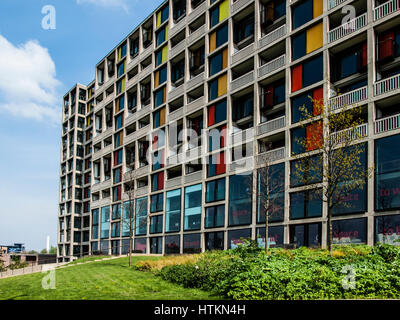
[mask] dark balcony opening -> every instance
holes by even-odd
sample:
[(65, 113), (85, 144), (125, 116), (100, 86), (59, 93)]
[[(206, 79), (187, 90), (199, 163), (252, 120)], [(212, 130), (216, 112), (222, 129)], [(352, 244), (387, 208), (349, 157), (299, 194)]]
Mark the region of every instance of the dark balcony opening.
[(183, 131), (183, 119), (170, 123), (168, 127), (168, 131), (169, 151), (169, 155), (172, 156), (178, 154), (182, 152), (183, 140), (184, 140)]
[(128, 105), (128, 110), (131, 114), (136, 112), (137, 110), (137, 94), (136, 87), (127, 92), (129, 93), (127, 95), (128, 99), (127, 103)]
[(127, 171), (130, 171), (135, 169), (135, 143), (133, 143), (126, 146), (125, 151), (125, 157), (127, 169)]
[(189, 33), (191, 34), (195, 32), (197, 30), (202, 26), (205, 24), (205, 14), (203, 14), (197, 19), (189, 25)]
[(183, 57), (180, 57), (176, 59), (177, 60), (171, 62), (171, 81), (174, 87), (177, 87), (183, 84), (184, 80), (185, 70), (185, 63), (184, 54)]
[(189, 49), (189, 59), (190, 77), (192, 78), (204, 71), (205, 53), (205, 48), (203, 40)]
[(186, 167), (185, 169), (186, 175), (189, 174), (202, 171), (203, 166), (201, 162), (201, 159), (197, 159), (197, 160), (189, 162), (189, 163), (184, 166)]
[[(144, 83), (142, 82), (140, 85), (140, 93), (141, 105), (144, 106), (150, 104), (151, 100), (151, 82), (149, 81)], [(150, 78), (149, 79), (150, 81)]]
[(396, 75), (400, 73), (400, 30), (395, 28), (382, 32), (377, 35), (377, 80), (384, 79)]
[(86, 99), (86, 90), (82, 89), (79, 89), (79, 100), (81, 100), (85, 101)]
[(111, 179), (111, 156), (107, 157), (104, 157), (103, 160), (103, 167), (104, 177), (104, 181)]
[(169, 113), (172, 113), (177, 110), (183, 107), (184, 103), (184, 100), (182, 95), (181, 97), (173, 101), (168, 105), (169, 107)]
[(203, 115), (202, 111), (199, 111), (187, 117), (187, 129), (190, 130), (199, 137), (201, 136), (201, 132), (203, 128)]
[(125, 130), (126, 132), (126, 136), (128, 136), (133, 133), (136, 132), (136, 123), (133, 123), (133, 124), (126, 126)]
[(143, 30), (143, 34), (142, 32), (143, 40), (143, 47), (146, 48), (150, 46), (152, 42), (153, 29), (152, 25), (145, 27), (144, 25)]
[(182, 176), (182, 165), (181, 165), (174, 167), (167, 170), (167, 178), (168, 180), (180, 177)]
[(128, 77), (128, 81), (130, 80), (137, 75), (139, 70), (137, 69), (139, 69), (138, 66), (133, 67), (130, 71), (129, 69), (129, 72), (127, 73)]
[[(353, 110), (349, 110), (345, 111), (344, 110), (345, 114), (352, 114), (354, 120), (352, 121), (362, 124), (368, 123), (368, 107), (367, 105), (363, 105), (362, 107), (361, 105), (361, 112), (356, 111), (358, 113), (354, 114)], [(335, 132), (348, 129), (348, 127), (346, 127), (347, 123), (337, 122), (331, 122), (330, 128), (331, 132)]]
[(376, 113), (376, 120), (383, 118), (389, 117), (400, 113), (400, 108), (399, 110), (398, 102), (400, 97), (399, 95), (395, 95), (383, 100), (380, 100), (375, 103)]
[(185, 30), (182, 30), (182, 32), (180, 32), (175, 36), (172, 38), (171, 39), (171, 48), (173, 48), (175, 47), (180, 43), (185, 40), (186, 33)]
[(173, 3), (173, 15), (174, 23), (176, 23), (182, 19), (186, 14), (186, 0), (174, 0)]
[(138, 123), (139, 125), (139, 129), (143, 128), (149, 125), (150, 123), (150, 115), (148, 115), (144, 117), (140, 119), (139, 119)]
[(145, 69), (152, 64), (152, 56), (151, 54), (143, 60), (140, 65), (142, 71), (143, 70)]
[(285, 115), (285, 100), (286, 96), (285, 87), (285, 79), (280, 79), (280, 80), (260, 86), (260, 119), (261, 123), (275, 119)]
[(149, 163), (148, 164), (147, 154), (149, 146), (149, 141), (147, 141), (144, 139), (138, 141), (138, 153), (139, 167), (147, 166)]
[(130, 41), (130, 55), (131, 59), (132, 59), (138, 55), (139, 51), (139, 35), (136, 36), (131, 38)]
[(277, 134), (263, 138), (258, 140), (258, 154), (260, 154), (284, 147), (285, 147), (285, 134), (286, 133), (282, 132)]
[[(342, 25), (344, 21), (343, 22), (344, 15), (341, 10), (338, 10), (329, 16), (329, 31), (330, 31)], [(367, 2), (363, 0), (356, 0), (358, 1), (353, 1), (352, 4), (351, 4), (355, 11), (355, 15), (354, 18), (356, 18), (367, 12)], [(347, 21), (347, 19), (345, 23), (349, 22)]]
[(148, 186), (148, 177), (147, 176), (137, 179), (137, 188), (139, 188)]
[(249, 59), (242, 63), (232, 68), (232, 81), (233, 81), (254, 70), (254, 58), (252, 57), (253, 58)]
[(187, 102), (190, 103), (204, 96), (204, 85), (201, 85), (195, 89), (189, 92), (188, 91), (187, 98)]
[(234, 131), (243, 130), (253, 127), (254, 100), (254, 95), (253, 91), (246, 94), (236, 98), (233, 98), (232, 103), (232, 119), (233, 123)]
[(206, 0), (191, 0), (191, 5), (192, 9), (193, 9), (197, 8), (200, 4), (204, 2)]
[(115, 68), (114, 63), (115, 65), (115, 60), (110, 58), (107, 58), (107, 73), (109, 78), (112, 78), (114, 76), (115, 72)]
[(106, 90), (106, 97), (107, 97), (114, 93), (114, 85), (109, 86)]
[(253, 156), (253, 144), (251, 141), (250, 143), (246, 143), (238, 146), (233, 147), (231, 150), (231, 156), (232, 162), (249, 157)]
[(262, 35), (263, 36), (267, 34), (281, 26), (286, 23), (286, 0), (274, 0), (270, 1), (261, 2), (260, 9), (260, 23), (261, 27)]
[(254, 10), (251, 6), (251, 12), (244, 17), (239, 19), (234, 19), (234, 23), (233, 27), (234, 33), (233, 32), (234, 38), (234, 45), (236, 50), (241, 50), (249, 45), (254, 42)]
[(111, 105), (111, 108), (105, 108), (105, 115), (106, 125), (106, 129), (108, 129), (112, 127), (113, 123), (113, 110)]

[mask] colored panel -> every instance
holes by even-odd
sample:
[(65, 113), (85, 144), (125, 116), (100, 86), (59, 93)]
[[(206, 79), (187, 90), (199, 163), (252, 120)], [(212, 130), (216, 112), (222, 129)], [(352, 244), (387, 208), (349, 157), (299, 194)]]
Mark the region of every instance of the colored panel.
[(162, 50), (162, 57), (161, 61), (162, 63), (165, 62), (168, 58), (168, 45), (167, 45), (163, 47)]
[(226, 94), (227, 90), (227, 74), (224, 74), (218, 78), (218, 97), (223, 95)]
[(368, 62), (367, 47), (367, 42), (364, 42), (362, 46), (361, 63), (361, 64), (363, 67), (367, 66)]
[(228, 62), (228, 52), (227, 48), (223, 50), (222, 55), (222, 69), (223, 69), (227, 68)]
[(316, 25), (307, 30), (306, 37), (306, 52), (307, 54), (317, 49), (322, 47), (323, 43), (323, 25), (324, 24), (320, 23)]
[(165, 28), (165, 40), (169, 39), (168, 38), (168, 34), (169, 28), (168, 23)]
[(210, 34), (210, 47), (209, 49), (210, 53), (216, 49), (216, 32), (212, 32), (214, 33)]
[(157, 20), (156, 25), (157, 27), (160, 26), (161, 22), (161, 12), (160, 10), (157, 14)]
[(320, 121), (315, 123), (311, 124), (306, 127), (306, 131), (307, 151), (309, 151), (316, 150), (322, 146), (323, 138), (323, 129), (322, 122)]
[(160, 111), (160, 125), (164, 125), (165, 124), (166, 116), (166, 109), (164, 108), (163, 107)]
[(292, 61), (293, 61), (305, 55), (306, 53), (306, 33), (304, 32), (301, 33), (293, 37), (292, 38)]
[(208, 107), (208, 126), (211, 126), (215, 124), (215, 105)]
[(393, 31), (392, 31), (381, 35), (379, 38), (378, 49), (379, 49), (378, 54), (379, 61), (380, 60), (390, 57), (394, 55), (394, 39), (395, 39)]
[(313, 18), (315, 18), (321, 15), (322, 15), (323, 11), (323, 0), (313, 0)]
[(292, 68), (292, 92), (294, 92), (302, 88), (302, 76), (303, 68), (301, 64)]
[(219, 6), (219, 21), (221, 21), (225, 19), (229, 16), (229, 2), (228, 0), (224, 0)]
[(323, 106), (323, 87), (316, 89), (313, 92), (313, 98), (314, 102), (313, 109), (313, 115), (317, 115), (321, 114), (321, 109)]
[(154, 76), (154, 82), (155, 82), (154, 86), (155, 88), (159, 86), (159, 79), (160, 71), (157, 71)]
[(158, 190), (160, 190), (164, 188), (164, 172), (160, 172), (158, 175)]

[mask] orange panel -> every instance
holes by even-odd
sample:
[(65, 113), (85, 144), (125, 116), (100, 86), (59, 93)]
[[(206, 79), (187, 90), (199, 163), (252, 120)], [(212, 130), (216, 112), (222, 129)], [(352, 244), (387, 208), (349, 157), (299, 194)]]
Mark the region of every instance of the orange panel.
[(303, 69), (301, 64), (292, 68), (292, 92), (294, 92), (302, 88), (302, 75)]

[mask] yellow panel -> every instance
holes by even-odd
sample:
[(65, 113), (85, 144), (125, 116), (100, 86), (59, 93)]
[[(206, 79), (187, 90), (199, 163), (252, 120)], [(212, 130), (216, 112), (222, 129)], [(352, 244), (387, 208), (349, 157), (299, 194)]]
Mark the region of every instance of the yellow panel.
[(160, 111), (160, 125), (164, 125), (165, 124), (166, 116), (166, 109), (164, 108), (163, 107)]
[(222, 69), (223, 69), (227, 68), (227, 64), (229, 63), (227, 63), (228, 55), (228, 50), (226, 49), (224, 49), (222, 53)]
[(122, 79), (121, 88), (121, 92), (125, 91), (125, 78)]
[(320, 23), (308, 29), (306, 33), (306, 52), (307, 54), (322, 47), (323, 43), (323, 25), (324, 24)]
[(218, 97), (223, 95), (226, 94), (227, 90), (227, 74), (224, 74), (218, 78)]
[(224, 0), (219, 6), (219, 21), (221, 21), (225, 19), (229, 16), (229, 2), (228, 0)]
[(157, 71), (154, 76), (154, 82), (155, 82), (154, 84), (154, 88), (158, 87), (159, 83), (159, 71)]
[(323, 0), (313, 0), (313, 18), (315, 18), (321, 15), (322, 15), (323, 11)]
[(210, 53), (216, 49), (216, 32), (212, 32), (214, 33), (210, 34), (210, 46), (209, 51)]
[(165, 40), (169, 39), (168, 38), (168, 29), (169, 31), (168, 23), (165, 28)]
[(167, 45), (163, 47), (162, 50), (162, 61), (161, 61), (162, 63), (166, 61), (168, 58), (168, 45)]
[(161, 24), (161, 12), (160, 10), (157, 14), (156, 28), (157, 27)]

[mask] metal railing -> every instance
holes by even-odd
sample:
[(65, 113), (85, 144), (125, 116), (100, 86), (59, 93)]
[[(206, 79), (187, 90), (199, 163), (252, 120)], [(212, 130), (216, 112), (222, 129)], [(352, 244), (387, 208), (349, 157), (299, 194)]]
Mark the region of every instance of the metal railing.
[(386, 79), (381, 80), (379, 81), (374, 84), (374, 94), (375, 96), (383, 94), (400, 88), (400, 74), (399, 74)]
[(362, 14), (362, 15), (355, 18), (346, 23), (339, 26), (328, 32), (328, 43), (331, 43), (352, 33), (362, 28), (367, 25), (368, 20), (367, 15), (367, 13)]
[(355, 90), (342, 94), (332, 98), (328, 100), (328, 107), (329, 105), (331, 111), (333, 111), (341, 108), (345, 106), (346, 105), (352, 105), (367, 99), (368, 97), (368, 88), (369, 87), (365, 86)]
[(335, 7), (341, 4), (347, 0), (329, 0), (328, 3), (328, 10), (330, 10)]
[(400, 8), (400, 0), (391, 0), (393, 1), (389, 1), (380, 5), (374, 9), (374, 21), (378, 20), (399, 10)]
[(396, 114), (396, 115), (391, 116), (377, 120), (375, 122), (375, 134), (381, 133), (393, 130), (400, 128), (400, 114)]
[(258, 68), (258, 77), (261, 77), (266, 75), (284, 66), (286, 61), (286, 58), (285, 53), (277, 58), (265, 64)]
[(282, 128), (285, 127), (286, 119), (285, 121), (285, 116), (283, 116), (266, 122), (259, 125), (257, 134), (259, 135), (274, 131)]
[(332, 133), (330, 137), (330, 139), (332, 139), (334, 144), (340, 144), (346, 141), (351, 141), (363, 138), (368, 136), (368, 123), (366, 123), (358, 126), (354, 128), (351, 128)]
[(237, 89), (247, 84), (250, 84), (254, 79), (254, 73), (255, 72), (251, 71), (247, 73), (232, 81), (231, 84), (231, 89), (232, 91)]
[(286, 33), (286, 25), (282, 25), (282, 26), (274, 30), (263, 37), (259, 40), (259, 47), (261, 48), (266, 46), (270, 44), (278, 39), (283, 37)]
[(257, 164), (260, 165), (264, 163), (276, 161), (285, 158), (285, 147), (281, 147), (281, 148), (276, 149), (265, 152), (257, 156)]

